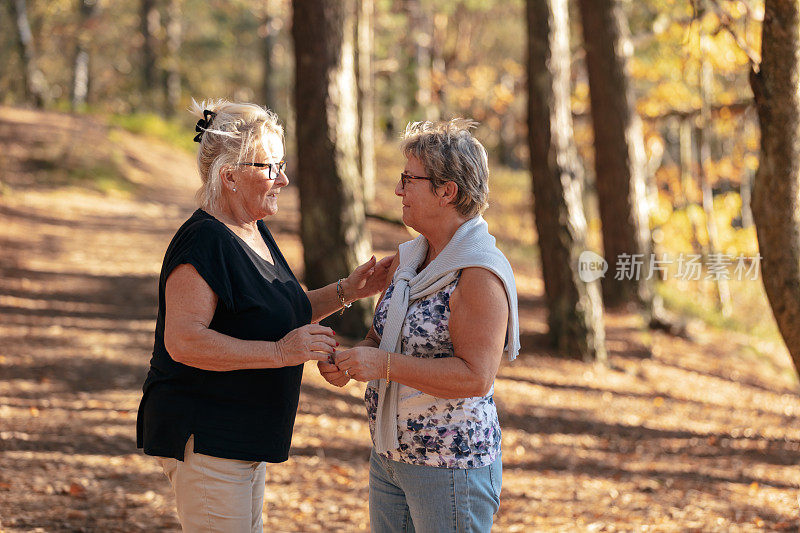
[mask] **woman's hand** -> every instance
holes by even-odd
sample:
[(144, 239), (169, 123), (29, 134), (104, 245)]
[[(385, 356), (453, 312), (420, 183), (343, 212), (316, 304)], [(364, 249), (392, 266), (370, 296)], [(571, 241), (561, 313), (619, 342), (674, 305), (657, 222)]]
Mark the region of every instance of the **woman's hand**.
[(358, 346), (348, 350), (335, 354), (335, 364), (341, 372), (353, 379), (364, 382), (376, 379), (385, 378), (386, 374), (387, 352), (378, 348), (363, 346)]
[(376, 262), (374, 254), (370, 260), (359, 266), (342, 282), (345, 297), (347, 301), (353, 301), (379, 293), (385, 289), (387, 285), (389, 268), (395, 256), (388, 256)]
[(323, 378), (331, 384), (338, 387), (342, 387), (349, 382), (350, 378), (334, 364), (326, 361), (318, 361), (317, 364), (319, 371)]
[(282, 366), (293, 366), (302, 364), (309, 360), (327, 361), (330, 355), (335, 353), (335, 347), (339, 345), (334, 338), (334, 333), (332, 329), (318, 324), (309, 324), (291, 331), (276, 343)]

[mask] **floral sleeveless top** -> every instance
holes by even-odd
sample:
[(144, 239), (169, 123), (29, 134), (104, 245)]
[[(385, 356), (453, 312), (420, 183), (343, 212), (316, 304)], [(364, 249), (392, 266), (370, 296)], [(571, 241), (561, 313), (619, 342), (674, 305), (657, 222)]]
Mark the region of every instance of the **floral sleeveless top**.
[[(483, 467), (493, 463), (500, 453), (501, 433), (493, 396), (493, 386), (486, 396), (455, 399), (438, 398), (399, 383), (398, 419), (399, 449), (389, 451), (384, 455), (389, 459), (412, 464), (462, 469)], [(460, 272), (456, 280), (436, 293), (411, 303), (401, 333), (401, 350), (403, 354), (426, 358), (449, 357), (455, 355), (448, 327), (450, 313), (449, 298), (460, 278)], [(378, 336), (382, 335), (388, 309), (388, 302), (394, 290), (393, 281), (375, 312), (373, 326)], [(378, 399), (378, 388), (367, 386), (365, 400), (373, 443)]]

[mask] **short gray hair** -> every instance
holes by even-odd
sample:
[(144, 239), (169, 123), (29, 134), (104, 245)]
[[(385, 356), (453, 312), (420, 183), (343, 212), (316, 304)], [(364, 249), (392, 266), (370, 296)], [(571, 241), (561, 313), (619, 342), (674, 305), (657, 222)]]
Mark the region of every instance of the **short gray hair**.
[(189, 111), (199, 118), (203, 118), (203, 111), (207, 110), (216, 114), (202, 134), (197, 156), (197, 162), (202, 184), (196, 195), (197, 202), (204, 210), (214, 210), (221, 195), (221, 169), (227, 165), (235, 165), (253, 157), (268, 135), (277, 135), (283, 143), (284, 137), (283, 129), (276, 114), (268, 109), (253, 103), (235, 103), (222, 99), (198, 102), (193, 99)]
[(489, 176), (487, 152), (481, 143), (469, 131), (479, 124), (471, 119), (455, 118), (448, 121), (426, 121), (409, 123), (403, 135), (402, 150), (406, 157), (415, 157), (420, 161), (431, 179), (431, 184), (435, 189), (452, 180), (459, 188), (454, 204), (458, 213), (470, 219), (483, 212), (488, 206), (488, 180)]

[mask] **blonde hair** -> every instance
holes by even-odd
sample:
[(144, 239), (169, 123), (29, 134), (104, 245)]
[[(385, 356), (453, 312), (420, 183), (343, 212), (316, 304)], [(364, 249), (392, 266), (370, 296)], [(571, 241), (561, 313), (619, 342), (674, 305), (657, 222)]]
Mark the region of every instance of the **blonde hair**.
[(409, 123), (403, 135), (402, 150), (406, 157), (414, 157), (421, 162), (431, 180), (432, 188), (438, 188), (450, 180), (459, 187), (454, 203), (457, 212), (463, 216), (471, 218), (483, 212), (488, 206), (488, 180), (489, 176), (487, 152), (483, 146), (469, 131), (479, 124), (471, 119), (455, 118), (448, 121), (426, 121)]
[(277, 115), (270, 110), (256, 104), (248, 103), (235, 103), (222, 99), (197, 102), (193, 99), (189, 111), (195, 116), (202, 119), (204, 109), (215, 113), (207, 127), (203, 129), (197, 156), (198, 168), (202, 184), (196, 194), (197, 203), (205, 210), (214, 210), (221, 195), (221, 171), (225, 166), (238, 164), (254, 156), (268, 135), (277, 135), (283, 143), (284, 133)]

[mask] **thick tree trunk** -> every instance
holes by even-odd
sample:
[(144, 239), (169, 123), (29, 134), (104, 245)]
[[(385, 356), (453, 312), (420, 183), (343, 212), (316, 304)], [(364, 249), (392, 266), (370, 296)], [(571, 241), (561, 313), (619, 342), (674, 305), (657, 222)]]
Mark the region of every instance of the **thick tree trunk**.
[(534, 197), (534, 209), (549, 316), (548, 320), (551, 339), (561, 355), (585, 360), (606, 359), (600, 290), (597, 281), (586, 283), (580, 279), (578, 269), (579, 256), (585, 249), (586, 223), (581, 203), (581, 172), (572, 138), (572, 122), (569, 105), (569, 82), (570, 60), (567, 0), (527, 0), (528, 37), (528, 119), (530, 155)]
[(71, 97), (71, 105), (73, 110), (79, 108), (87, 103), (90, 81), (90, 56), (89, 47), (92, 37), (92, 22), (99, 3), (95, 1), (79, 0), (80, 25), (76, 37), (76, 49), (74, 61)]
[(165, 29), (166, 41), (166, 51), (164, 79), (164, 92), (167, 115), (174, 115), (180, 107), (181, 89), (180, 58), (180, 51), (182, 39), (182, 26), (181, 22), (182, 0), (169, 0), (167, 4)]
[[(645, 180), (646, 160), (641, 122), (634, 108), (633, 96), (628, 79), (628, 63), (632, 50), (628, 34), (627, 22), (617, 0), (580, 0), (578, 4), (580, 8), (585, 45), (594, 137), (596, 185), (602, 229), (604, 255), (610, 266), (610, 273), (602, 279), (603, 301), (609, 307), (632, 303), (642, 308), (648, 316), (652, 314), (653, 280), (647, 280), (651, 246)], [(638, 256), (643, 259), (641, 275), (612, 275), (619, 259)]]
[(357, 6), (356, 42), (359, 130), (358, 148), (360, 169), (364, 184), (364, 190), (365, 210), (375, 200), (375, 146), (374, 142), (375, 126), (374, 114), (375, 110), (373, 62), (373, 50), (374, 0), (356, 0)]
[(761, 269), (763, 283), (779, 329), (793, 360), (796, 369), (800, 374), (800, 93), (800, 2), (796, 1), (765, 0), (760, 71), (750, 76), (761, 129), (761, 145), (760, 162), (753, 189), (752, 209), (762, 261)]
[[(355, 266), (369, 258), (370, 241), (365, 222), (361, 175), (358, 168), (357, 141), (358, 122), (354, 40), (355, 8), (354, 0), (294, 0), (292, 29), (296, 64), (295, 107), (297, 120), (298, 176), (301, 213), (301, 236), (304, 248), (305, 280), (309, 288), (318, 288), (347, 275)], [(356, 336), (365, 334), (373, 308), (368, 300), (356, 303), (340, 317), (333, 317), (333, 326), (343, 334)]]
[(16, 34), (18, 47), (23, 68), (23, 77), (26, 99), (32, 100), (37, 107), (44, 107), (49, 101), (49, 90), (45, 76), (36, 63), (36, 55), (33, 37), (27, 14), (27, 4), (25, 0), (8, 0), (8, 5), (17, 30)]

